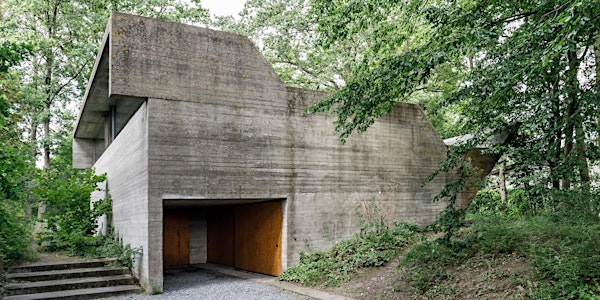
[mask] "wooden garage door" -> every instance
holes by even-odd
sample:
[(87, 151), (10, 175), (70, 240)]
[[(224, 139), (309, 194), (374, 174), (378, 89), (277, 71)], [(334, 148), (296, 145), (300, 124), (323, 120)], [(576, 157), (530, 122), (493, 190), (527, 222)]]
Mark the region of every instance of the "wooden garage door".
[(183, 212), (164, 210), (163, 233), (163, 266), (189, 265), (190, 252), (189, 243), (190, 238), (189, 225), (189, 216)]
[(235, 267), (241, 269), (270, 275), (277, 276), (281, 274), (281, 239), (282, 217), (282, 204), (279, 200), (274, 202), (268, 202), (237, 206), (235, 208)]
[(235, 250), (234, 239), (235, 235), (234, 222), (234, 210), (232, 206), (227, 206), (223, 207), (217, 207), (209, 209), (207, 215), (207, 262), (221, 264), (231, 266), (235, 266)]

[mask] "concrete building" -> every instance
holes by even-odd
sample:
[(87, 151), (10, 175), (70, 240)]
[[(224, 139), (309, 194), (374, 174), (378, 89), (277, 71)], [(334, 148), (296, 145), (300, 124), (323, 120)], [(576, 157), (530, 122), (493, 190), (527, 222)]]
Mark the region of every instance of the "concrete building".
[[(368, 132), (351, 136), (345, 145), (341, 145), (334, 131), (332, 117), (323, 115), (303, 116), (303, 109), (327, 95), (319, 92), (286, 87), (247, 37), (143, 17), (113, 13), (108, 24), (89, 83), (74, 133), (73, 163), (76, 168), (95, 168), (96, 173), (107, 173), (106, 187), (113, 200), (112, 223), (125, 243), (142, 248), (142, 252), (133, 270), (148, 293), (160, 293), (163, 288), (163, 266), (212, 262), (252, 271), (274, 275), (297, 263), (300, 251), (328, 249), (337, 241), (349, 237), (359, 229), (358, 211), (367, 203), (375, 204), (390, 221), (402, 220), (425, 224), (432, 223), (446, 204), (429, 202), (444, 187), (443, 177), (421, 187), (424, 180), (445, 156), (446, 147), (419, 107), (411, 104), (400, 104), (376, 122)], [(104, 193), (94, 193), (93, 198), (105, 197)]]

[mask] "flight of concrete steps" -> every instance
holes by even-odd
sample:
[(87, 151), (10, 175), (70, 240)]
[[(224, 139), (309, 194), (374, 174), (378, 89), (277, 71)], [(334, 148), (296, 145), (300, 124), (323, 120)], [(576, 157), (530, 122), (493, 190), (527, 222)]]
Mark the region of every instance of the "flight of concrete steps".
[(109, 267), (116, 259), (88, 259), (86, 260), (38, 263), (30, 263), (12, 267), (7, 274), (4, 288), (8, 296), (4, 297), (5, 300), (28, 299), (92, 299), (134, 293), (141, 293), (142, 289), (136, 283), (135, 279), (126, 267)]

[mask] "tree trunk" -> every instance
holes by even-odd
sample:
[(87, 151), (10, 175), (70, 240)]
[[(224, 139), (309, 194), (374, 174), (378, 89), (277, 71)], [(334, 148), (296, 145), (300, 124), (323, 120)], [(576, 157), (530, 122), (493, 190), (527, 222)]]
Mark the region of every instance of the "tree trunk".
[(37, 161), (37, 154), (38, 154), (36, 142), (37, 142), (37, 135), (38, 125), (35, 120), (35, 113), (32, 113), (31, 128), (30, 136), (31, 144), (31, 154), (35, 161), (36, 159)]
[(45, 104), (44, 118), (43, 123), (43, 131), (44, 137), (43, 144), (44, 166), (46, 168), (50, 167), (50, 154), (51, 150), (50, 143), (51, 138), (50, 135), (50, 129), (51, 111), (53, 97), (52, 96), (52, 84), (53, 58), (53, 54), (49, 53), (46, 57), (46, 62), (45, 91), (46, 95)]
[(577, 154), (578, 166), (581, 182), (584, 189), (589, 190), (590, 186), (590, 177), (589, 168), (587, 160), (585, 140), (585, 134), (583, 128), (582, 120), (582, 116), (578, 113), (575, 119), (576, 143), (576, 150)]
[(507, 203), (507, 195), (506, 182), (505, 175), (506, 161), (506, 157), (504, 156), (501, 161), (499, 165), (499, 177), (500, 191), (502, 207), (506, 207)]
[[(600, 37), (595, 44), (594, 47), (594, 53), (596, 72), (596, 92), (599, 93), (600, 91)], [(596, 120), (597, 124), (596, 123), (597, 129), (597, 144), (599, 148), (600, 146), (600, 115), (599, 115)]]
[[(577, 72), (579, 64), (578, 62), (577, 55), (574, 51), (569, 51), (567, 55), (569, 69), (566, 73), (566, 87), (569, 88), (566, 99), (568, 103), (564, 121), (566, 126), (565, 133), (564, 162), (568, 165), (574, 162), (578, 164), (579, 160), (575, 152), (573, 154), (574, 136), (577, 121), (579, 98), (579, 83), (577, 77)], [(567, 173), (563, 175), (563, 189), (569, 189), (571, 185), (571, 174)]]
[(50, 118), (48, 117), (44, 122), (44, 138), (43, 143), (44, 163), (44, 168), (49, 168), (50, 166), (50, 151), (51, 153), (50, 144)]
[(41, 232), (44, 228), (45, 228), (46, 224), (44, 217), (44, 213), (46, 212), (46, 206), (43, 202), (39, 202), (38, 206), (37, 217), (37, 221), (35, 225), (34, 232), (37, 233)]
[(548, 163), (550, 170), (550, 176), (552, 184), (552, 188), (557, 190), (560, 189), (560, 185), (559, 174), (556, 174), (557, 172), (556, 168), (561, 156), (561, 131), (558, 125), (560, 121), (560, 104), (558, 98), (551, 96), (556, 86), (554, 85), (549, 88), (550, 93), (549, 97), (552, 97), (553, 117), (551, 124), (554, 128), (551, 134), (547, 148), (548, 153), (547, 156)]
[[(43, 125), (43, 133), (44, 135), (43, 146), (44, 168), (49, 168), (50, 166), (51, 138), (50, 133), (51, 109), (54, 98), (52, 84), (52, 77), (54, 69), (54, 55), (52, 47), (49, 48), (45, 54), (46, 62), (46, 74), (44, 79), (45, 89), (45, 107)], [(48, 40), (52, 40), (54, 37), (54, 30), (56, 25), (60, 1), (55, 2), (52, 11), (48, 10), (46, 11)], [(41, 200), (38, 205), (37, 221), (35, 228), (35, 232), (41, 232), (44, 228), (46, 224), (44, 217), (44, 213), (46, 212), (46, 204)]]

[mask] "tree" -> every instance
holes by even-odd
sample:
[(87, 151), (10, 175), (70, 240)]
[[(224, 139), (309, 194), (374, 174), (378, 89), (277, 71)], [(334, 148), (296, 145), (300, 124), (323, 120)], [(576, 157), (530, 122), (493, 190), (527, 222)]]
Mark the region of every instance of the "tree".
[[(3, 92), (0, 98), (0, 111), (2, 115), (2, 152), (0, 156), (0, 182), (11, 193), (8, 197), (19, 203), (28, 203), (27, 216), (31, 217), (31, 205), (39, 202), (38, 220), (43, 219), (47, 202), (49, 206), (48, 217), (57, 211), (62, 212), (90, 204), (81, 201), (81, 189), (90, 188), (85, 184), (91, 181), (89, 172), (73, 171), (70, 164), (64, 164), (64, 157), (72, 154), (64, 153), (65, 143), (70, 144), (70, 133), (65, 133), (64, 128), (71, 128), (73, 109), (81, 102), (89, 75), (111, 10), (135, 13), (153, 17), (205, 25), (209, 19), (208, 12), (200, 6), (199, 1), (153, 0), (128, 0), (124, 1), (106, 0), (6, 0), (0, 2), (0, 29), (3, 33), (0, 42), (0, 70), (4, 70), (13, 65), (17, 58), (22, 59), (19, 69), (18, 79), (11, 79), (10, 83), (0, 82)], [(68, 206), (76, 199), (62, 199), (67, 202), (55, 201), (51, 196), (60, 193), (77, 196), (78, 206)], [(40, 151), (45, 171), (35, 170), (35, 164)], [(45, 187), (54, 187), (56, 193), (50, 193)], [(28, 44), (26, 48), (18, 46), (21, 42)], [(36, 171), (44, 175), (35, 178)], [(11, 93), (3, 93), (9, 87)], [(41, 182), (42, 186), (36, 186), (36, 182)], [(23, 188), (29, 182), (31, 187)], [(21, 55), (26, 50), (28, 56)]]
[(15, 44), (0, 40), (0, 150), (0, 199), (0, 259), (7, 265), (18, 263), (24, 258), (30, 239), (28, 232), (27, 203), (27, 185), (33, 172), (32, 159), (27, 150), (27, 146), (20, 138), (21, 131), (18, 125), (19, 116), (17, 111), (19, 96), (17, 87), (20, 82), (19, 74), (11, 69), (23, 60), (28, 52), (28, 46), (21, 44)]
[(295, 0), (291, 1), (275, 0), (251, 0), (247, 2), (237, 21), (232, 17), (218, 17), (212, 24), (220, 29), (250, 37), (260, 49), (264, 57), (269, 61), (283, 81), (290, 86), (327, 90), (336, 89), (343, 83), (346, 75), (344, 69), (353, 55), (346, 50), (347, 56), (342, 56), (335, 54), (331, 51), (324, 51), (322, 47), (316, 44), (315, 24), (309, 15), (309, 4), (307, 0)]
[[(65, 126), (56, 116), (69, 107), (76, 106), (81, 99), (86, 87), (86, 82), (90, 73), (107, 20), (111, 10), (116, 10), (172, 20), (199, 23), (208, 23), (208, 12), (200, 7), (199, 1), (184, 2), (169, 0), (154, 0), (142, 1), (138, 0), (120, 1), (105, 0), (79, 1), (52, 0), (48, 1), (36, 0), (19, 1), (7, 0), (2, 3), (6, 18), (0, 28), (6, 33), (9, 40), (25, 40), (33, 46), (33, 52), (24, 67), (24, 71), (28, 79), (23, 88), (29, 96), (30, 114), (26, 120), (30, 129), (29, 137), (33, 141), (40, 141), (45, 168), (50, 165), (53, 142), (51, 138), (53, 129)], [(38, 130), (41, 124), (43, 134), (39, 139)]]
[[(598, 160), (597, 147), (590, 137), (597, 134), (592, 126), (596, 123), (599, 99), (594, 77), (592, 47), (600, 36), (600, 3), (596, 1), (483, 1), (473, 0), (449, 1), (409, 1), (401, 2), (377, 1), (361, 2), (340, 0), (336, 1), (313, 1), (313, 10), (319, 20), (318, 30), (321, 43), (327, 45), (351, 36), (363, 28), (382, 28), (373, 32), (384, 32), (365, 52), (376, 55), (377, 59), (364, 60), (358, 68), (355, 78), (327, 99), (313, 106), (309, 112), (333, 111), (337, 114), (336, 129), (343, 141), (350, 133), (364, 131), (379, 117), (389, 111), (398, 101), (402, 101), (430, 83), (439, 68), (446, 66), (460, 67), (465, 72), (454, 77), (457, 82), (455, 89), (443, 94), (437, 105), (428, 105), (426, 110), (440, 110), (450, 106), (460, 107), (461, 125), (465, 130), (476, 132), (480, 140), (499, 132), (506, 131), (513, 122), (521, 122), (516, 139), (502, 152), (508, 152), (519, 168), (515, 170), (518, 182), (532, 194), (553, 190), (589, 186), (588, 162)], [(422, 34), (416, 38), (411, 24), (420, 26)]]

